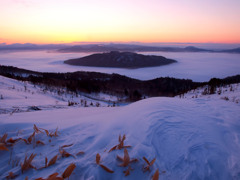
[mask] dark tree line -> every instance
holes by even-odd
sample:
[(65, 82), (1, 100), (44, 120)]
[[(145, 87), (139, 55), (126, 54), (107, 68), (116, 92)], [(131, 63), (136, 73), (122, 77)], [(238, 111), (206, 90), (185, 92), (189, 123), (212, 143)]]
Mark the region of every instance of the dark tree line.
[(143, 81), (131, 78), (117, 74), (108, 74), (93, 72), (85, 72), (81, 71), (70, 73), (44, 73), (26, 70), (10, 66), (0, 66), (0, 75), (19, 80), (32, 82), (34, 84), (42, 84), (50, 86), (65, 88), (70, 91), (74, 92), (97, 93), (101, 92), (113, 95), (122, 96), (120, 97), (126, 96), (129, 101), (135, 101), (141, 99), (145, 97), (163, 96), (172, 97), (181, 94), (185, 93), (190, 90), (208, 84), (214, 87), (220, 84), (235, 83), (240, 82), (240, 75), (223, 79), (218, 79), (214, 78), (208, 82), (202, 83), (194, 82), (191, 80), (180, 79), (165, 77), (167, 78), (158, 78), (151, 80)]

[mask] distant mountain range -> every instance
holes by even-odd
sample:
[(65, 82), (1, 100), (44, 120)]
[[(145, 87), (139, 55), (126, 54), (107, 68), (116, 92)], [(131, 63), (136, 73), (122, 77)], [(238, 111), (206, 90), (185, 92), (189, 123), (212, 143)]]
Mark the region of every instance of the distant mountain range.
[(103, 67), (107, 67), (128, 68), (140, 68), (147, 67), (160, 66), (169, 64), (177, 62), (177, 61), (170, 59), (168, 59), (162, 56), (146, 55), (139, 54), (131, 52), (126, 52), (112, 51), (108, 53), (99, 53), (75, 59), (72, 59), (64, 61), (64, 63), (72, 65), (86, 66)]
[(27, 43), (25, 44), (18, 44), (20, 43), (12, 44), (7, 44), (3, 43), (1, 44), (0, 45), (0, 51), (5, 50), (56, 50), (59, 52), (103, 52), (118, 51), (145, 52), (143, 51), (156, 52), (204, 52), (225, 53), (240, 53), (240, 46), (239, 48), (229, 49), (205, 49), (192, 46), (183, 47), (167, 47), (138, 45), (130, 44), (116, 44), (112, 43), (108, 44), (89, 44), (81, 45), (59, 44), (43, 44), (43, 45)]
[(205, 49), (199, 48), (192, 46), (188, 46), (183, 48), (179, 47), (168, 47), (148, 46), (137, 45), (125, 44), (93, 44), (91, 45), (80, 45), (72, 46), (64, 48), (57, 50), (60, 52), (104, 52), (115, 51), (119, 51), (144, 52), (200, 52), (227, 53), (240, 53), (240, 48), (230, 49), (223, 49), (219, 50)]
[(3, 43), (1, 44), (0, 45), (0, 51), (4, 51), (5, 50), (9, 51), (14, 50), (18, 50), (22, 51), (27, 50), (49, 50), (56, 49), (67, 48), (68, 46), (64, 44), (46, 44), (42, 45), (36, 44), (27, 43), (23, 44), (18, 43), (14, 44), (8, 44), (10, 45)]

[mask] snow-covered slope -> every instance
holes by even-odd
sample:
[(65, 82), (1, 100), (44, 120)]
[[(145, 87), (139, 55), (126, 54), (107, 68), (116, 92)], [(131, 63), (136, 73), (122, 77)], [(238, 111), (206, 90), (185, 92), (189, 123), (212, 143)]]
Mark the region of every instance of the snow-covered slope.
[(185, 94), (182, 94), (175, 97), (191, 99), (197, 98), (200, 99), (211, 99), (212, 101), (221, 99), (227, 101), (232, 102), (238, 104), (240, 103), (240, 84), (238, 83), (234, 84), (233, 84), (221, 86), (216, 88), (214, 94), (209, 94), (207, 90), (211, 88), (208, 86), (201, 87), (194, 90), (192, 90)]
[[(240, 179), (240, 106), (236, 103), (230, 103), (221, 99), (191, 98), (192, 99), (170, 98), (149, 98), (124, 107), (106, 108), (83, 108), (57, 109), (49, 111), (40, 111), (24, 113), (8, 114), (4, 114), (0, 115), (0, 136), (8, 132), (8, 138), (23, 138), (27, 139), (33, 132), (33, 125), (52, 131), (58, 127), (60, 133), (58, 137), (50, 137), (43, 133), (39, 133), (35, 135), (35, 142), (41, 140), (46, 145), (37, 145), (34, 142), (28, 145), (21, 139), (11, 147), (7, 147), (10, 151), (0, 151), (0, 171), (1, 179), (5, 178), (10, 171), (17, 175), (16, 179), (23, 179), (27, 176), (31, 179), (41, 177), (46, 178), (51, 174), (57, 172), (61, 175), (66, 168), (73, 162), (76, 166), (69, 179), (151, 179), (157, 168), (160, 172), (159, 179), (214, 179), (218, 180), (233, 179)], [(116, 159), (117, 155), (123, 157), (124, 149), (109, 152), (110, 149), (119, 143), (118, 138), (121, 133), (126, 135), (125, 145), (131, 145), (131, 148), (127, 148), (130, 158), (137, 158), (138, 162), (129, 163), (132, 169), (129, 176), (125, 177), (123, 172), (128, 168), (119, 166), (122, 162)], [(25, 154), (30, 156), (31, 152), (37, 154), (31, 163), (39, 170), (30, 169), (21, 173), (20, 163), (24, 161)], [(113, 173), (108, 173), (94, 161), (98, 152), (101, 157), (100, 162), (115, 172)], [(56, 163), (47, 168), (39, 169), (45, 165), (45, 157), (50, 159), (59, 154)], [(143, 159), (144, 156), (150, 161), (156, 158), (155, 163), (150, 167), (150, 171), (144, 173), (142, 170), (146, 163)], [(72, 146), (61, 148), (75, 156), (60, 158), (59, 148), (64, 145), (70, 145)], [(76, 155), (80, 151), (84, 151), (84, 154)]]
[(0, 77), (0, 114), (5, 113), (10, 113), (31, 111), (38, 110), (49, 110), (59, 108), (68, 108), (69, 102), (73, 103), (76, 106), (81, 106), (85, 107), (94, 106), (108, 106), (112, 104), (117, 101), (117, 97), (104, 94), (99, 93), (99, 94), (86, 95), (82, 93), (77, 95), (70, 92), (66, 91), (66, 89), (59, 89), (51, 87), (41, 86), (36, 86), (30, 83), (26, 82), (19, 81), (1, 76)]

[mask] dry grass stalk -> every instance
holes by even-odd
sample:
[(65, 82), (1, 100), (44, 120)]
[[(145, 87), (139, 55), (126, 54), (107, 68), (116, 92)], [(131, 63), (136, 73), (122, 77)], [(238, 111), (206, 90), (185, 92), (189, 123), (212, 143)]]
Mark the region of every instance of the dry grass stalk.
[(66, 178), (70, 177), (70, 176), (75, 168), (76, 168), (76, 165), (72, 163), (72, 164), (69, 165), (63, 173), (62, 176), (62, 178)]
[(115, 172), (102, 164), (99, 164), (104, 170), (110, 173), (114, 173)]
[(34, 123), (34, 132), (39, 133), (43, 133), (41, 130), (45, 131), (46, 135), (52, 137), (57, 137), (58, 135), (58, 128), (55, 128), (57, 129), (53, 132), (49, 133), (49, 131), (43, 128), (38, 128)]
[(120, 161), (124, 161), (123, 158), (117, 155), (117, 159)]
[(124, 153), (123, 164), (121, 166), (125, 167), (129, 165), (130, 161), (130, 159), (127, 149), (124, 149)]
[(124, 170), (125, 176), (126, 176), (130, 175), (130, 170), (128, 168), (125, 172)]
[(6, 144), (6, 140), (8, 135), (6, 132), (1, 138), (0, 136), (0, 143), (2, 143)]
[(40, 177), (41, 178), (37, 178), (34, 180), (46, 180), (44, 178)]
[(64, 148), (72, 146), (74, 144), (68, 144), (70, 145), (64, 145), (60, 147), (63, 148)]
[(29, 144), (28, 140), (25, 139), (21, 139), (27, 144)]
[(152, 178), (152, 180), (158, 180), (159, 178), (159, 170), (157, 169), (154, 174)]
[(54, 173), (50, 175), (47, 179), (48, 180), (63, 180), (63, 178), (61, 177), (56, 177), (60, 174), (56, 173)]
[[(39, 133), (43, 133), (44, 130), (46, 134), (46, 135), (51, 137), (55, 136), (53, 137), (57, 137), (58, 135), (58, 128), (53, 132), (49, 133), (49, 131), (45, 129), (37, 127), (34, 123), (33, 130), (34, 128), (34, 130), (33, 134), (28, 137), (28, 139), (22, 139), (20, 138), (15, 140), (11, 140), (12, 142), (15, 141), (20, 140), (20, 139), (24, 141), (26, 144), (31, 144), (33, 139), (34, 137), (35, 139), (35, 135)], [(42, 142), (42, 141), (37, 141), (36, 144), (46, 145)]]
[(29, 136), (29, 138), (27, 140), (23, 139), (24, 140), (26, 144), (31, 144), (32, 142), (33, 137), (35, 136), (35, 132), (33, 132), (33, 134)]
[(85, 152), (81, 151), (77, 153), (76, 156), (85, 154)]
[[(47, 166), (48, 167), (56, 163), (58, 156), (59, 155), (57, 155), (53, 157), (49, 162)], [(45, 164), (46, 166), (46, 162), (45, 160)]]
[(155, 157), (151, 162), (148, 161), (146, 157), (144, 157), (142, 158), (146, 161), (147, 165), (147, 166), (143, 168), (144, 172), (146, 171), (150, 171), (150, 168), (154, 163), (156, 159)]
[(58, 135), (58, 128), (55, 128), (57, 129), (53, 132), (49, 133), (49, 136), (52, 137), (57, 137)]
[(106, 171), (110, 173), (114, 173), (114, 171), (113, 171), (104, 165), (102, 164), (100, 164), (101, 157), (99, 153), (97, 153), (96, 156), (96, 164), (100, 166)]
[(56, 173), (54, 173), (48, 176), (48, 178), (51, 178), (56, 177), (60, 174)]
[(8, 150), (4, 143), (0, 143), (0, 150), (4, 151), (8, 151)]
[(109, 151), (110, 152), (114, 150), (120, 149), (118, 150), (125, 148), (129, 148), (132, 146), (124, 146), (124, 142), (126, 138), (125, 133), (122, 138), (120, 134), (119, 136), (119, 140), (118, 138), (119, 144), (111, 148)]
[(63, 149), (59, 148), (59, 153), (60, 153), (62, 157), (67, 157), (71, 156), (75, 158), (76, 158), (74, 155), (69, 153)]
[(48, 165), (48, 159), (49, 158), (45, 157), (45, 167), (49, 166)]
[(38, 145), (41, 145), (39, 144), (44, 145), (46, 144), (39, 140), (35, 143)]
[(9, 172), (8, 176), (6, 176), (6, 178), (7, 180), (10, 179), (15, 179), (16, 176), (17, 178), (17, 175), (13, 175), (15, 174), (13, 172)]
[(119, 166), (127, 167), (129, 165), (130, 161), (130, 159), (127, 149), (124, 149), (124, 157), (122, 158), (119, 156), (117, 156), (117, 159), (121, 160), (123, 163)]
[(130, 171), (133, 170), (131, 167), (130, 165), (126, 171), (123, 171), (124, 174), (125, 172), (125, 176), (126, 176), (130, 175)]
[(7, 147), (6, 149), (6, 144), (7, 136), (8, 136), (6, 132), (1, 138), (0, 136), (0, 150), (4, 151), (8, 151)]
[(62, 177), (58, 177), (59, 174), (58, 173), (54, 173), (50, 175), (45, 179), (41, 177), (34, 180), (64, 180), (64, 178)]
[(32, 168), (37, 169), (33, 166), (31, 165), (33, 164), (31, 164), (36, 155), (37, 154), (34, 154), (32, 153), (29, 158), (26, 156), (25, 157), (23, 165), (22, 163), (21, 166), (22, 173), (30, 168)]
[(99, 153), (97, 153), (96, 158), (96, 164), (100, 164), (100, 161), (101, 157)]
[(34, 123), (34, 128), (33, 126), (34, 132), (38, 133), (42, 133), (43, 132), (39, 129), (41, 128), (38, 128)]
[(11, 138), (7, 140), (7, 143), (9, 143), (13, 144), (18, 141), (22, 139), (21, 138), (13, 139)]
[(119, 156), (117, 156), (117, 159), (123, 162), (124, 163), (120, 164), (120, 166), (127, 167), (130, 163), (139, 161), (136, 159), (135, 158), (130, 160), (130, 158), (127, 150), (125, 147), (124, 152), (124, 157), (123, 158)]
[(48, 137), (49, 135), (49, 131), (45, 129), (43, 129), (45, 132)]

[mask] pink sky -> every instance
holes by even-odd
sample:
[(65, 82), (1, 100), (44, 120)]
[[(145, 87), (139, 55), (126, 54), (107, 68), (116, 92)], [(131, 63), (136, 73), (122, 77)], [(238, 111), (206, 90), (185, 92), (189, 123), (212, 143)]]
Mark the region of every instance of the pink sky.
[(112, 41), (128, 42), (132, 41), (149, 42), (204, 42), (227, 43), (240, 43), (240, 0), (155, 0), (59, 0), (4, 0), (0, 2), (0, 42), (13, 43), (56, 43), (63, 42), (68, 43), (76, 41), (83, 41), (94, 42), (98, 41), (105, 42)]

